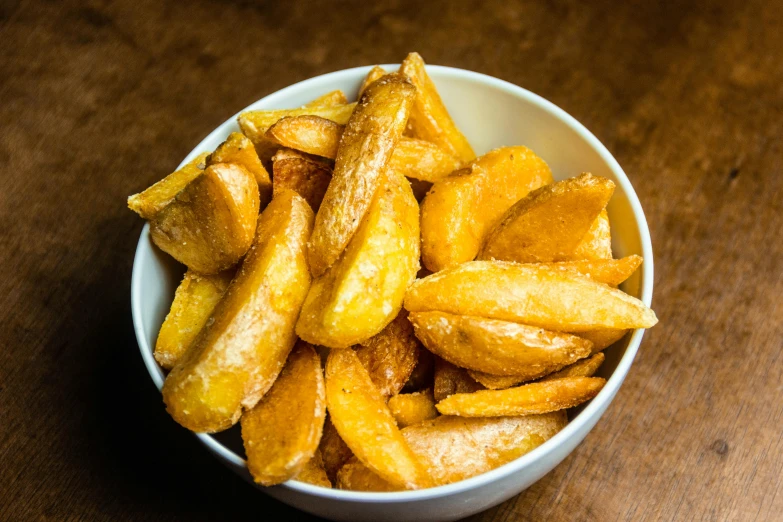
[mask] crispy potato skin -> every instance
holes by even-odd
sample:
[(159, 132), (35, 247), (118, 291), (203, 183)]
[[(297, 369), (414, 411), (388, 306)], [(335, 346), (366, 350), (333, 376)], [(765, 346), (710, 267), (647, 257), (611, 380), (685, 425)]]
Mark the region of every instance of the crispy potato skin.
[(592, 280), (616, 287), (634, 273), (642, 263), (642, 257), (637, 255), (632, 255), (617, 260), (611, 259), (589, 260), (570, 261), (551, 263), (540, 263), (543, 265), (558, 269), (570, 270), (583, 275), (589, 276)]
[(570, 377), (592, 377), (604, 361), (605, 359), (605, 355), (599, 352), (588, 358), (579, 361), (566, 367), (561, 370), (548, 375), (541, 379), (541, 381), (545, 381)]
[(621, 339), (622, 339), (629, 330), (625, 329), (597, 329), (595, 330), (585, 331), (575, 334), (592, 342), (593, 346), (592, 353), (596, 353), (605, 349)]
[(349, 103), (347, 98), (341, 90), (334, 90), (316, 98), (303, 106), (303, 108), (322, 107), (328, 107), (347, 104)]
[(353, 453), (342, 439), (328, 416), (327, 417), (324, 426), (323, 432), (319, 447), (322, 456), (323, 464), (327, 476), (331, 482), (336, 484), (338, 471), (353, 457)]
[(234, 266), (249, 249), (255, 233), (260, 202), (257, 181), (245, 168), (235, 164), (216, 164), (210, 166), (150, 220), (150, 237), (156, 245), (192, 270), (204, 274), (214, 274)]
[(496, 261), (472, 261), (415, 281), (406, 294), (404, 307), (410, 312), (439, 311), (460, 315), (470, 315), (511, 321), (561, 332), (578, 332), (606, 328), (622, 329), (635, 328), (649, 328), (658, 322), (654, 312), (637, 299), (618, 290), (571, 271), (559, 270), (544, 266)]
[(336, 348), (346, 348), (366, 340), (381, 331), (399, 312), (406, 289), (415, 278), (418, 268), (419, 250), (418, 207), (406, 179), (392, 172), (387, 172), (385, 184), (377, 193), (359, 229), (339, 261), (324, 274), (314, 280), (296, 327), (298, 336), (311, 343)]
[(242, 134), (234, 131), (207, 159), (207, 166), (222, 163), (230, 163), (242, 166), (253, 175), (258, 184), (261, 209), (265, 208), (272, 197), (272, 182), (268, 173), (261, 162), (252, 142)]
[(400, 72), (408, 76), (416, 87), (416, 98), (413, 106), (408, 124), (409, 129), (414, 136), (434, 143), (463, 162), (471, 161), (475, 158), (475, 154), (468, 141), (456, 126), (443, 103), (435, 86), (425, 69), (425, 63), (419, 54), (414, 52), (409, 54), (401, 64)]
[(347, 123), (356, 107), (356, 103), (341, 105), (322, 105), (297, 109), (267, 110), (259, 110), (247, 111), (238, 115), (238, 123), (243, 134), (257, 145), (265, 141), (265, 134), (270, 127), (283, 118), (307, 115), (318, 116), (342, 124)]
[(294, 478), (296, 480), (314, 485), (328, 488), (332, 488), (332, 484), (325, 471), (321, 454), (320, 449), (317, 448), (312, 458), (307, 462), (303, 468)]
[(314, 277), (320, 276), (335, 263), (359, 228), (372, 202), (374, 194), (382, 183), (382, 174), (390, 157), (402, 134), (416, 90), (408, 80), (398, 74), (390, 74), (375, 82), (365, 92), (347, 124), (338, 149), (333, 175), (317, 215), (308, 253), (312, 273)]
[(496, 149), (474, 160), (464, 168), (434, 183), (421, 205), (422, 260), (425, 267), (434, 272), (474, 259), (478, 253), (486, 234), (512, 205), (531, 191), (552, 182), (551, 171), (545, 162), (526, 147), (519, 146)]
[(455, 394), (437, 403), (436, 407), (441, 414), (469, 417), (489, 417), (539, 414), (552, 412), (576, 406), (595, 397), (605, 384), (605, 379), (593, 377), (567, 377), (546, 381), (541, 381), (501, 390), (486, 390), (465, 394)]
[(307, 201), (311, 208), (315, 211), (319, 208), (331, 178), (331, 169), (326, 163), (315, 160), (299, 152), (288, 149), (284, 149), (277, 152), (272, 159), (274, 176), (273, 189), (275, 195), (287, 189), (295, 191)]
[(182, 191), (185, 187), (202, 174), (206, 166), (206, 160), (209, 154), (205, 152), (199, 155), (180, 169), (170, 174), (140, 193), (128, 197), (128, 207), (145, 219), (152, 219), (157, 213), (174, 200), (177, 194)]
[(319, 357), (312, 346), (300, 341), (291, 352), (285, 366), (271, 388), (255, 406), (243, 414), (241, 420), (241, 432), (247, 458), (248, 468), (256, 483), (266, 486), (278, 484), (298, 475), (313, 457), (320, 441), (326, 409), (324, 380)]
[(468, 370), (468, 375), (486, 388), (492, 390), (496, 390), (509, 388), (533, 379), (528, 377), (529, 376), (503, 375), (499, 376), (473, 370)]
[(428, 389), (423, 391), (405, 394), (401, 394), (390, 397), (388, 401), (388, 405), (400, 429), (429, 420), (438, 416), (432, 390)]
[(469, 376), (466, 370), (458, 367), (438, 357), (435, 357), (434, 370), (434, 400), (439, 401), (455, 393), (469, 393), (484, 389), (484, 387)]
[(386, 70), (377, 65), (370, 70), (368, 74), (363, 81), (358, 93), (358, 99), (362, 96), (369, 86), (371, 84), (386, 74)]
[(611, 230), (609, 218), (606, 209), (603, 209), (572, 254), (572, 260), (589, 260), (612, 259)]
[(275, 198), (260, 216), (256, 239), (229, 288), (195, 341), (193, 347), (168, 376), (163, 388), (163, 398), (169, 412), (178, 423), (195, 432), (214, 432), (226, 429), (238, 420), (243, 408), (252, 408), (271, 386), (281, 370), (296, 339), (294, 325), (311, 281), (305, 254), (306, 242), (312, 229), (313, 215), (305, 200), (290, 190)]
[(428, 350), (456, 365), (468, 369), (495, 375), (517, 376), (529, 379), (537, 378), (564, 367), (590, 354), (592, 343), (573, 335), (550, 331), (513, 322), (474, 316), (457, 315), (436, 311), (411, 313), (409, 317), (416, 335)]
[(172, 369), (191, 345), (227, 289), (234, 274), (234, 270), (229, 270), (213, 275), (201, 275), (188, 269), (176, 292), (171, 308), (160, 330), (156, 343), (154, 355), (158, 363), (165, 369)]
[(383, 397), (375, 386), (353, 350), (332, 350), (327, 361), (326, 372), (326, 388), (328, 408), (332, 422), (340, 435), (359, 460), (383, 478), (394, 485), (408, 489), (417, 489), (431, 486), (431, 481), (426, 471), (414, 456), (405, 442)]

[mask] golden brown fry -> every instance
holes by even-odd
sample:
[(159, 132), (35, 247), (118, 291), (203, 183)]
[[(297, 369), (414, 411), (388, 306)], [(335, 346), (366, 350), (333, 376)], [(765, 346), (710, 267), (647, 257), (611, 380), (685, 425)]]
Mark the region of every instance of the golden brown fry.
[(206, 152), (199, 155), (181, 168), (149, 187), (141, 193), (135, 194), (128, 198), (128, 207), (145, 219), (151, 219), (158, 212), (174, 200), (177, 194), (183, 190), (188, 184), (201, 175), (206, 167), (206, 158), (210, 155)]
[(615, 287), (630, 277), (642, 263), (642, 257), (637, 255), (632, 255), (617, 260), (611, 259), (587, 260), (559, 262), (553, 263), (541, 263), (541, 265), (559, 269), (570, 270), (588, 276), (594, 281), (603, 283)]
[(382, 68), (376, 64), (369, 72), (363, 81), (358, 93), (358, 97), (359, 99), (371, 84), (386, 74), (386, 71)]
[(323, 464), (327, 476), (332, 483), (336, 483), (337, 473), (343, 466), (347, 462), (353, 457), (353, 453), (342, 439), (328, 416), (327, 417), (324, 426), (323, 432), (319, 447), (322, 456)]
[(255, 241), (223, 298), (218, 304), (190, 350), (167, 377), (162, 391), (167, 410), (178, 423), (195, 432), (215, 432), (228, 428), (238, 420), (243, 408), (252, 408), (271, 386), (281, 370), (295, 341), (294, 324), (310, 284), (310, 278), (305, 255), (306, 242), (312, 229), (313, 214), (304, 199), (291, 191), (285, 191), (273, 200), (260, 216)]
[(297, 324), (297, 334), (308, 342), (335, 348), (346, 348), (365, 340), (381, 331), (399, 312), (406, 289), (413, 280), (418, 269), (418, 246), (419, 242), (418, 219), (418, 207), (408, 184), (403, 177), (387, 171), (383, 188), (378, 190), (368, 213), (340, 260), (323, 275), (314, 280)]
[(390, 158), (388, 167), (402, 174), (411, 179), (433, 183), (446, 177), (460, 167), (461, 163), (457, 158), (440, 149), (437, 145), (419, 139), (402, 137)]
[(639, 300), (618, 290), (576, 273), (533, 264), (521, 264), (497, 261), (472, 261), (414, 281), (406, 294), (404, 307), (410, 312), (439, 311), (459, 315), (471, 315), (516, 322), (555, 331), (578, 332), (604, 328), (649, 328), (658, 322), (655, 313)]
[(327, 164), (315, 160), (299, 152), (287, 149), (282, 149), (276, 153), (272, 159), (274, 176), (273, 183), (274, 194), (278, 195), (282, 191), (288, 189), (295, 191), (307, 201), (311, 208), (315, 211), (319, 208), (328, 185), (331, 179), (331, 169)]
[(188, 270), (176, 291), (174, 299), (169, 312), (161, 327), (156, 343), (154, 355), (159, 364), (166, 369), (172, 369), (190, 347), (228, 287), (234, 273), (232, 269), (213, 275), (204, 276)]
[(268, 173), (261, 162), (252, 142), (245, 136), (238, 132), (233, 132), (207, 159), (207, 167), (220, 163), (230, 163), (242, 166), (253, 175), (258, 184), (261, 209), (265, 208), (272, 197), (272, 182)]
[(383, 479), (354, 457), (339, 470), (336, 479), (336, 484), (337, 488), (345, 490), (385, 492), (401, 491), (404, 488), (396, 487)]
[(348, 104), (348, 100), (344, 93), (340, 90), (334, 90), (316, 98), (303, 106), (303, 108), (322, 107), (327, 107)]
[(377, 474), (394, 485), (410, 489), (430, 487), (431, 481), (426, 471), (417, 460), (404, 440), (384, 399), (373, 383), (353, 350), (332, 350), (326, 365), (326, 380), (327, 402), (331, 420), (342, 438), (360, 460)]
[(428, 389), (423, 391), (406, 394), (393, 395), (388, 401), (388, 405), (396, 421), (399, 428), (403, 428), (429, 420), (438, 416), (432, 390)]
[(613, 256), (612, 251), (610, 225), (608, 214), (605, 208), (595, 220), (588, 231), (574, 251), (571, 260), (583, 260), (612, 259)]
[(402, 134), (416, 90), (401, 74), (390, 74), (373, 83), (362, 97), (346, 126), (337, 154), (333, 175), (322, 204), (317, 214), (313, 233), (307, 249), (312, 274), (317, 278), (336, 262), (360, 226), (371, 205), (376, 190), (382, 183), (382, 174), (390, 157)]
[(483, 386), (474, 380), (468, 375), (466, 370), (458, 367), (438, 357), (435, 357), (434, 372), (434, 400), (440, 401), (449, 396), (456, 393), (469, 393), (483, 389)]
[(604, 361), (606, 356), (600, 352), (581, 360), (558, 371), (544, 377), (540, 381), (547, 381), (556, 379), (560, 379), (568, 377), (592, 377)]
[(266, 110), (252, 110), (241, 113), (238, 118), (238, 123), (243, 133), (256, 144), (264, 142), (266, 130), (281, 119), (287, 117), (310, 115), (318, 116), (342, 124), (347, 123), (354, 110), (356, 103), (351, 104), (310, 107), (305, 107), (298, 109)]
[(328, 488), (332, 488), (332, 484), (325, 471), (320, 449), (317, 448), (313, 456), (305, 465), (302, 469), (294, 478), (296, 480), (314, 485)]
[(272, 386), (256, 406), (244, 413), (241, 419), (241, 432), (247, 459), (248, 468), (256, 483), (267, 486), (278, 484), (298, 475), (315, 454), (320, 440), (324, 421), (326, 404), (324, 380), (319, 357), (312, 346), (300, 341), (291, 352), (285, 366)]
[(614, 190), (614, 183), (608, 179), (584, 173), (579, 176), (541, 187), (533, 191), (509, 208), (495, 227), (489, 231), (477, 258), (515, 261), (521, 263), (562, 261), (572, 259), (573, 253), (601, 211), (607, 204)]
[(174, 200), (153, 216), (149, 223), (151, 240), (161, 249), (191, 269), (203, 274), (213, 274), (232, 267), (244, 256), (251, 244), (255, 233), (260, 201), (257, 181), (245, 168), (234, 164), (216, 164), (210, 166), (198, 177), (177, 194)]
[(421, 204), (422, 257), (424, 265), (433, 272), (474, 259), (480, 248), (485, 235), (497, 222), (508, 208), (531, 191), (552, 181), (551, 171), (545, 162), (526, 147), (504, 147), (490, 152), (478, 158), (462, 169), (435, 183)]
[(468, 375), (486, 388), (492, 390), (506, 389), (527, 381), (533, 380), (533, 378), (529, 378), (528, 376), (504, 375), (499, 376), (473, 370), (468, 370)]
[(399, 393), (409, 378), (418, 360), (419, 351), (419, 343), (413, 332), (413, 328), (407, 317), (407, 311), (401, 310), (397, 317), (379, 333), (369, 339), (362, 341), (355, 351), (361, 362), (369, 374), (373, 382), (385, 398)]
[(434, 356), (428, 351), (424, 349), (420, 349), (417, 363), (411, 375), (401, 391), (407, 393), (418, 391), (428, 388), (432, 388), (434, 384)]
[(344, 126), (318, 116), (306, 115), (305, 116), (287, 117), (280, 120), (270, 127), (264, 135), (267, 139), (284, 147), (323, 157), (332, 159), (336, 157), (340, 141), (344, 130)]
[(465, 394), (455, 394), (437, 403), (436, 407), (441, 414), (469, 417), (488, 417), (541, 414), (574, 407), (595, 397), (605, 384), (605, 379), (593, 377), (566, 377), (559, 379), (536, 382), (502, 390), (486, 390)]
[(400, 72), (408, 76), (416, 88), (416, 97), (408, 125), (414, 136), (434, 143), (463, 162), (472, 161), (475, 157), (475, 153), (467, 140), (454, 123), (440, 97), (434, 84), (425, 70), (425, 63), (419, 54), (414, 52), (409, 54), (401, 64)]
[(625, 329), (598, 329), (594, 330), (586, 331), (575, 334), (592, 342), (593, 344), (592, 353), (596, 353), (603, 350), (623, 338), (628, 331)]

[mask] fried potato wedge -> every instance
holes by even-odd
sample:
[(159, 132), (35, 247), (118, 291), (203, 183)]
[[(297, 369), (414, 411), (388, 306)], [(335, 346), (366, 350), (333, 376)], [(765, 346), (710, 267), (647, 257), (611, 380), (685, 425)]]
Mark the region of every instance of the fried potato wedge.
[(334, 90), (316, 98), (303, 106), (303, 108), (322, 107), (328, 107), (349, 104), (348, 100), (344, 93), (340, 90)]
[(655, 313), (639, 300), (621, 291), (574, 272), (554, 269), (544, 266), (496, 261), (472, 261), (414, 281), (406, 294), (404, 306), (409, 312), (439, 311), (459, 315), (469, 315), (511, 321), (561, 332), (578, 332), (604, 328), (626, 329), (631, 328), (649, 328), (658, 322)]
[(241, 133), (233, 132), (207, 159), (207, 166), (222, 163), (230, 163), (242, 166), (253, 175), (258, 184), (261, 209), (265, 208), (272, 197), (272, 183), (269, 174), (263, 165), (251, 141)]
[(238, 117), (238, 124), (243, 134), (256, 144), (265, 142), (265, 134), (270, 127), (283, 118), (290, 117), (308, 115), (318, 116), (342, 124), (347, 123), (351, 116), (357, 104), (351, 103), (343, 105), (322, 105), (297, 109), (265, 110), (252, 110), (241, 113)]
[(611, 230), (609, 218), (606, 209), (603, 209), (574, 251), (571, 257), (572, 260), (587, 260), (612, 259)]
[(486, 390), (465, 394), (455, 394), (437, 403), (436, 407), (441, 414), (469, 417), (489, 417), (539, 414), (552, 412), (576, 406), (595, 397), (605, 384), (605, 379), (593, 377), (567, 377), (553, 380), (536, 382), (502, 390)]
[(432, 389), (406, 394), (393, 395), (388, 401), (389, 408), (396, 421), (399, 428), (404, 428), (408, 426), (420, 423), (437, 417), (438, 413), (435, 407), (435, 402)]
[(189, 269), (177, 289), (169, 312), (160, 329), (155, 348), (154, 357), (161, 366), (166, 369), (172, 369), (190, 347), (228, 287), (230, 282), (234, 275), (234, 270), (229, 270), (213, 275), (201, 275)]
[(395, 149), (389, 161), (389, 168), (398, 172), (411, 179), (433, 183), (446, 177), (460, 167), (461, 163), (457, 158), (444, 151), (434, 144), (423, 140), (403, 137)]
[(380, 332), (399, 312), (406, 289), (414, 279), (418, 269), (419, 251), (418, 208), (409, 185), (403, 177), (388, 171), (383, 186), (377, 193), (367, 215), (342, 256), (325, 274), (315, 279), (306, 300), (297, 324), (297, 334), (303, 339), (315, 344), (336, 348), (346, 348), (363, 341)]
[(526, 376), (508, 375), (494, 375), (473, 370), (468, 370), (468, 375), (486, 388), (492, 390), (496, 390), (509, 388), (533, 379)]
[(542, 378), (540, 382), (569, 377), (592, 377), (605, 360), (605, 355), (599, 352), (587, 358), (581, 360), (560, 370)]
[(469, 393), (483, 389), (483, 386), (475, 381), (468, 375), (466, 370), (458, 367), (440, 358), (436, 357), (434, 367), (434, 400), (440, 401), (453, 394), (458, 393)]
[(384, 69), (377, 65), (376, 64), (369, 72), (363, 81), (360, 87), (358, 94), (358, 98), (361, 98), (362, 95), (372, 83), (379, 79), (387, 73)]
[(285, 190), (293, 190), (305, 199), (315, 212), (319, 208), (331, 178), (331, 169), (326, 163), (315, 160), (299, 152), (288, 149), (282, 149), (276, 153), (272, 159), (273, 165), (273, 191), (275, 195)]
[(421, 203), (422, 258), (424, 266), (434, 272), (474, 259), (478, 253), (486, 234), (512, 205), (531, 191), (552, 182), (551, 171), (544, 161), (527, 148), (519, 146), (496, 149), (476, 159), (464, 168), (436, 182)]
[(338, 473), (336, 479), (336, 484), (337, 488), (345, 490), (364, 491), (387, 492), (400, 491), (404, 489), (391, 484), (379, 476), (354, 457), (341, 468)]
[(592, 353), (596, 353), (605, 349), (613, 344), (623, 338), (628, 331), (627, 329), (599, 329), (595, 330), (592, 330), (580, 332), (575, 334), (592, 342), (593, 344)]
[(257, 181), (245, 168), (235, 164), (222, 163), (209, 166), (203, 173), (178, 193), (174, 200), (153, 216), (149, 222), (151, 239), (161, 249), (192, 270), (204, 274), (213, 274), (232, 267), (243, 257), (253, 242), (260, 203)]
[(401, 64), (400, 72), (406, 75), (416, 87), (416, 99), (407, 125), (414, 136), (433, 143), (465, 163), (475, 158), (475, 154), (467, 139), (459, 130), (450, 116), (433, 82), (425, 70), (425, 63), (419, 54), (414, 52), (409, 54)]
[(255, 482), (265, 486), (279, 484), (298, 475), (313, 457), (320, 441), (325, 415), (326, 403), (324, 379), (319, 357), (313, 347), (300, 341), (292, 350), (283, 369), (270, 389), (253, 408), (245, 412), (241, 418), (241, 432), (247, 459), (248, 468)]
[(314, 485), (328, 488), (332, 488), (332, 484), (327, 475), (324, 466), (320, 449), (317, 448), (313, 456), (305, 465), (302, 469), (294, 478), (296, 480)]
[(432, 388), (434, 384), (434, 356), (428, 351), (420, 348), (417, 363), (411, 375), (400, 392), (409, 393), (423, 390), (427, 388)]
[(557, 269), (571, 270), (584, 275), (589, 276), (592, 280), (616, 287), (631, 276), (638, 268), (642, 264), (643, 258), (637, 255), (632, 255), (619, 259), (603, 259), (571, 261), (551, 263), (540, 263), (542, 264)]
[(590, 355), (592, 343), (574, 335), (546, 330), (513, 322), (474, 316), (458, 315), (437, 311), (411, 313), (409, 317), (416, 335), (429, 351), (460, 367), (486, 373), (534, 379), (564, 367)]
[(284, 147), (323, 157), (332, 159), (336, 158), (338, 148), (345, 127), (327, 119), (311, 115), (293, 117), (287, 117), (280, 120), (269, 128), (265, 134), (266, 138)]
[(478, 259), (494, 259), (527, 263), (562, 261), (571, 259), (574, 251), (608, 202), (614, 190), (614, 183), (608, 179), (584, 173), (579, 176), (541, 187), (533, 191), (509, 208), (500, 221), (487, 235), (483, 246), (478, 255)]
[(315, 224), (308, 251), (312, 275), (318, 277), (335, 263), (359, 228), (382, 181), (382, 174), (405, 126), (415, 94), (415, 89), (406, 78), (398, 74), (390, 74), (375, 82), (365, 92), (347, 124), (338, 149), (333, 175), (316, 218)]
[(260, 216), (255, 241), (234, 279), (189, 351), (167, 377), (162, 391), (167, 410), (178, 423), (195, 432), (217, 432), (228, 428), (239, 420), (242, 408), (251, 409), (273, 384), (296, 340), (294, 326), (311, 281), (306, 259), (306, 242), (312, 229), (313, 213), (303, 198), (291, 191), (285, 191), (273, 200)]
[(353, 453), (342, 439), (331, 421), (328, 415), (324, 425), (322, 437), (319, 446), (322, 457), (323, 465), (327, 476), (332, 483), (336, 483), (338, 471), (353, 457)]
[(143, 218), (148, 220), (173, 201), (176, 196), (189, 184), (203, 173), (206, 166), (206, 160), (209, 154), (205, 152), (199, 155), (181, 168), (167, 176), (140, 193), (128, 197), (128, 207)]
[(384, 397), (388, 397), (399, 393), (411, 375), (417, 363), (419, 355), (419, 342), (413, 333), (413, 327), (407, 318), (408, 314), (406, 310), (401, 310), (397, 317), (380, 332), (374, 336), (360, 343), (355, 351), (362, 364), (368, 372), (373, 382)]

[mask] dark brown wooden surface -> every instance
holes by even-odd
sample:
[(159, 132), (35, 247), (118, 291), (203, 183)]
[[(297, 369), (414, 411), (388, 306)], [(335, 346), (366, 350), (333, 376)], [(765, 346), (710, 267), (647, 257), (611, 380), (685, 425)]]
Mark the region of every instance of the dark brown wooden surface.
[(662, 323), (649, 332), (619, 396), (582, 445), (560, 466), (523, 494), (470, 520), (490, 522), (533, 520), (779, 520), (783, 509), (783, 216), (783, 10), (779, 1), (657, 2), (509, 2), (501, 0), (418, 5), (412, 1), (318, 5), (312, 2), (179, 2), (175, 1), (79, 2), (0, 1), (0, 366), (0, 520), (258, 520), (311, 518), (273, 501), (232, 475), (168, 418), (140, 360), (131, 326), (129, 287), (132, 258), (142, 221), (125, 208), (125, 197), (167, 174), (206, 133), (243, 106), (284, 86), (315, 75), (352, 66), (398, 61), (410, 50), (418, 50), (429, 62), (476, 70), (519, 84), (555, 102), (590, 128), (624, 166), (648, 215), (656, 258), (654, 307)]

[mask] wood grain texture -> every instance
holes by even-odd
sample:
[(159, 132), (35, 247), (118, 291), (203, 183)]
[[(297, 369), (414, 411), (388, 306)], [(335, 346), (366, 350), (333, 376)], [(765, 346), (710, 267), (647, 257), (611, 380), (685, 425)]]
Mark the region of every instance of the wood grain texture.
[(312, 76), (357, 65), (399, 61), (409, 50), (418, 50), (429, 62), (475, 70), (508, 80), (547, 97), (583, 122), (613, 152), (633, 182), (649, 220), (656, 256), (655, 309), (662, 323), (648, 333), (628, 378), (605, 416), (577, 450), (549, 475), (514, 499), (470, 519), (475, 522), (605, 520), (776, 520), (783, 511), (783, 402), (781, 398), (783, 335), (783, 148), (783, 10), (779, 1), (702, 1), (663, 5), (652, 2), (510, 2), (499, 0), (418, 4), (412, 0), (319, 5), (314, 2), (36, 1), (0, 3), (0, 246), (0, 520), (126, 520), (143, 521), (291, 519), (313, 520), (262, 495), (226, 470), (167, 416), (139, 358), (131, 325), (129, 287), (132, 258), (142, 221), (125, 208), (125, 198), (171, 171), (199, 140), (231, 114), (272, 91)]

